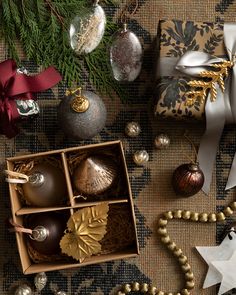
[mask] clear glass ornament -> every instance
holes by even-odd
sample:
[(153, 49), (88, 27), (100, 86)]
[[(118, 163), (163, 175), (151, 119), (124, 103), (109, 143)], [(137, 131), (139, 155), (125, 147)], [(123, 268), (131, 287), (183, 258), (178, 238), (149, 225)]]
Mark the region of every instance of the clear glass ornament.
[(104, 11), (102, 7), (99, 5), (97, 0), (93, 5), (80, 15), (78, 15), (73, 19), (71, 23), (69, 32), (70, 40), (70, 45), (77, 55), (86, 54), (92, 52), (99, 44), (103, 37), (105, 29), (106, 21), (106, 16)]
[(142, 46), (137, 36), (131, 31), (127, 29), (127, 25), (124, 23), (124, 27), (115, 34), (110, 48), (110, 62), (114, 78), (118, 81), (125, 81), (129, 82), (133, 81), (137, 78), (141, 71), (142, 65), (142, 59), (143, 53)]

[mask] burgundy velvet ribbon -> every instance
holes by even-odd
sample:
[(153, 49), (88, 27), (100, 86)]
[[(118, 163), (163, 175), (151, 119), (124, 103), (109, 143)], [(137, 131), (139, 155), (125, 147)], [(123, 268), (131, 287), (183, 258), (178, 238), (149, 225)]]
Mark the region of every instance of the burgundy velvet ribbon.
[(13, 137), (19, 132), (16, 123), (17, 119), (20, 117), (16, 106), (15, 99), (19, 99), (23, 100), (34, 99), (33, 94), (34, 92), (38, 92), (46, 90), (52, 87), (62, 80), (62, 78), (58, 71), (52, 66), (47, 69), (41, 73), (34, 76), (28, 76), (24, 74), (17, 74), (17, 66), (14, 60), (8, 60), (0, 63), (0, 134), (4, 134), (9, 138)]

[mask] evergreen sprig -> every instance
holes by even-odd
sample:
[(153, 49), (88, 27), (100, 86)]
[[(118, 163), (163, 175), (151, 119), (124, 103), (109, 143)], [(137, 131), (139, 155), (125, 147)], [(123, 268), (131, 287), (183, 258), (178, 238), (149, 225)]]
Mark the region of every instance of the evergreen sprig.
[[(9, 55), (19, 63), (19, 56), (18, 47), (16, 40), (19, 40), (22, 47), (27, 58), (33, 60), (38, 64), (47, 67), (52, 64), (61, 72), (69, 87), (74, 83), (82, 85), (83, 81), (82, 74), (84, 70), (87, 74), (90, 81), (97, 90), (104, 94), (112, 95), (115, 91), (124, 100), (125, 94), (120, 85), (116, 81), (112, 79), (108, 55), (105, 54), (108, 45), (111, 41), (111, 37), (118, 27), (112, 20), (108, 18), (105, 33), (102, 41), (98, 47), (91, 53), (77, 57), (70, 46), (68, 31), (71, 20), (77, 15), (85, 12), (89, 2), (88, 0), (29, 0), (25, 1), (13, 0), (2, 0), (0, 6), (0, 33), (8, 46)], [(117, 0), (102, 0), (107, 5), (112, 5), (117, 4)]]

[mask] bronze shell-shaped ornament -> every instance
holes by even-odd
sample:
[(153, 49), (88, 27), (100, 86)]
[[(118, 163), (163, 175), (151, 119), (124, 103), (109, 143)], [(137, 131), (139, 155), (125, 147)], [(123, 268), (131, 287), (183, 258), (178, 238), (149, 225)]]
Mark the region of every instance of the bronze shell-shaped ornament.
[(90, 156), (80, 162), (80, 163), (75, 170), (73, 174), (73, 182), (76, 189), (81, 193), (87, 195), (95, 195), (104, 193), (107, 190), (112, 187), (117, 178), (118, 173), (116, 164), (111, 158), (103, 156)]
[(184, 164), (179, 166), (174, 172), (172, 178), (172, 185), (176, 195), (185, 197), (189, 197), (194, 195), (200, 191), (204, 183), (204, 175), (202, 171), (197, 163), (190, 163), (188, 164)]

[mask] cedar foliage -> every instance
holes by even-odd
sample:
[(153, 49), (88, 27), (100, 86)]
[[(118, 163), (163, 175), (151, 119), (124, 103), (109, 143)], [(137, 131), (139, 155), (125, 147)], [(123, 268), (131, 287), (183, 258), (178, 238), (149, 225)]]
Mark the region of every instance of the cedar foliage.
[[(69, 87), (74, 83), (83, 85), (83, 74), (87, 73), (89, 80), (95, 88), (103, 94), (111, 95), (115, 92), (122, 98), (124, 98), (124, 93), (120, 85), (112, 79), (108, 56), (105, 53), (111, 40), (111, 36), (119, 27), (107, 17), (107, 22), (105, 34), (99, 46), (92, 52), (86, 55), (76, 56), (70, 46), (68, 31), (71, 21), (77, 14), (81, 15), (88, 6), (90, 0), (2, 0), (0, 4), (0, 36), (5, 39), (9, 52), (9, 57), (15, 59), (19, 64), (19, 58), (16, 44), (16, 40), (19, 40), (27, 58), (33, 60), (39, 65), (46, 67), (53, 65), (60, 71)], [(114, 5), (115, 0), (102, 0), (105, 5)]]

